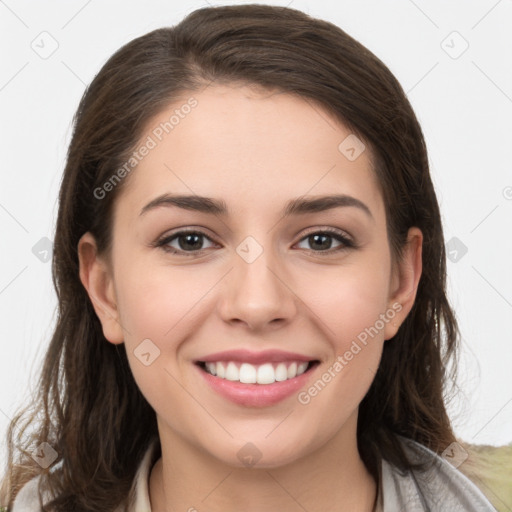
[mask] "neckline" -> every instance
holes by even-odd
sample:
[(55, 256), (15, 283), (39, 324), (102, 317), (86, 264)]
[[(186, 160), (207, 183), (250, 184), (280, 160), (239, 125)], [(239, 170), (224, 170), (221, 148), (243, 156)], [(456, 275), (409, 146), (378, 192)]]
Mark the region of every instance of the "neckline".
[[(161, 456), (161, 449), (158, 437), (151, 441), (141, 462), (139, 469), (135, 478), (134, 495), (134, 499), (133, 506), (129, 512), (151, 512), (151, 504), (149, 494), (151, 473), (154, 466)], [(372, 508), (372, 512), (382, 512), (382, 490), (381, 475), (376, 480), (376, 490), (374, 503)]]

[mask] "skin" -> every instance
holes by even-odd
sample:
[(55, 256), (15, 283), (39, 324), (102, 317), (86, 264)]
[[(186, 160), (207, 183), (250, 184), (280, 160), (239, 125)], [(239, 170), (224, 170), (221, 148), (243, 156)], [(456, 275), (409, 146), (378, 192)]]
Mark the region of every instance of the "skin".
[[(300, 97), (235, 85), (214, 85), (174, 103), (149, 122), (144, 137), (192, 95), (199, 104), (143, 159), (129, 177), (115, 204), (111, 258), (97, 254), (94, 238), (87, 232), (79, 242), (80, 274), (110, 344), (124, 343), (134, 378), (157, 415), (162, 454), (150, 473), (149, 492), (153, 511), (202, 510), (215, 511), (309, 510), (372, 511), (377, 485), (358, 456), (356, 433), (358, 408), (376, 373), (385, 341), (393, 337), (413, 305), (421, 272), (422, 231), (411, 227), (401, 266), (393, 264), (387, 237), (384, 204), (373, 172), (369, 147), (355, 161), (349, 161), (337, 146), (352, 132), (318, 107)], [(212, 391), (198, 373), (192, 362), (216, 351), (241, 348), (257, 351), (275, 348), (305, 354), (320, 360), (308, 387), (348, 350), (358, 334), (374, 324), (395, 303), (402, 308), (306, 406), (298, 402), (296, 394), (270, 407), (247, 407), (234, 404)], [(287, 201), (302, 196), (315, 197), (335, 193), (351, 195), (368, 205), (372, 217), (354, 206), (283, 217), (280, 212)], [(230, 214), (216, 215), (166, 205), (139, 215), (145, 205), (164, 192), (205, 196), (225, 200)], [(204, 251), (170, 254), (152, 243), (189, 226), (202, 230), (208, 238), (199, 239)], [(358, 247), (333, 252), (344, 244), (331, 237), (332, 248), (323, 251), (307, 236), (329, 227), (354, 240)], [(160, 349), (160, 356), (149, 366), (142, 365), (133, 352), (148, 337)], [(250, 264), (235, 251), (247, 236), (252, 236), (264, 251)], [(261, 459), (252, 467), (245, 467), (236, 454), (249, 441), (261, 451)], [(168, 244), (179, 250), (178, 238)]]

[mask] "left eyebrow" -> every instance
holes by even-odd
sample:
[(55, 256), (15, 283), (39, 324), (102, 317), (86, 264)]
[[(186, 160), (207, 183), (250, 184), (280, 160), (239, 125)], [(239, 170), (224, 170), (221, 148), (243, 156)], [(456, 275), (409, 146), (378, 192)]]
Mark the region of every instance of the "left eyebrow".
[(309, 198), (301, 197), (291, 200), (286, 206), (283, 213), (284, 217), (295, 214), (301, 214), (319, 212), (340, 207), (354, 207), (358, 208), (364, 212), (373, 220), (374, 220), (373, 216), (368, 206), (358, 199), (352, 196), (341, 194), (336, 195), (332, 195)]
[[(347, 195), (341, 194), (336, 195), (332, 195), (308, 198), (304, 197), (299, 197), (292, 200), (287, 203), (281, 214), (284, 217), (295, 215), (325, 211), (331, 209), (342, 207), (355, 207), (363, 211), (372, 219), (374, 218), (368, 206), (357, 198)], [(153, 209), (164, 206), (175, 206), (184, 209), (218, 215), (224, 215), (228, 214), (228, 208), (224, 201), (207, 197), (194, 195), (184, 195), (162, 194), (148, 203), (140, 212), (140, 216)]]

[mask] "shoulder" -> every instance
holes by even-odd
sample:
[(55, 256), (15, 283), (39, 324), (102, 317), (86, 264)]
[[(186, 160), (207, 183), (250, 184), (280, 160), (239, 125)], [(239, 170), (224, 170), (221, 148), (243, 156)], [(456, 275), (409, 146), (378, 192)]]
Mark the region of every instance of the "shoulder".
[(410, 470), (403, 472), (385, 461), (382, 464), (382, 479), (384, 511), (405, 510), (412, 512), (428, 511), (432, 512), (448, 510), (452, 512), (495, 512), (494, 508), (479, 489), (464, 475), (447, 461), (424, 446), (410, 439), (398, 437), (412, 463), (420, 463), (425, 464), (424, 470)]
[[(151, 468), (161, 454), (159, 439), (155, 438), (149, 445), (141, 461), (134, 479), (130, 492), (130, 501), (129, 512), (151, 512), (149, 494), (149, 479)], [(42, 512), (39, 499), (39, 490), (41, 479), (40, 475), (28, 481), (19, 491), (9, 512)], [(51, 499), (51, 494), (48, 489), (42, 488), (42, 494), (43, 504), (47, 504)], [(121, 504), (116, 510), (116, 512), (124, 512), (124, 508)]]
[[(26, 483), (20, 490), (16, 496), (12, 509), (8, 512), (41, 512), (38, 489), (41, 476), (37, 476)], [(46, 493), (44, 503), (46, 503), (48, 497)]]

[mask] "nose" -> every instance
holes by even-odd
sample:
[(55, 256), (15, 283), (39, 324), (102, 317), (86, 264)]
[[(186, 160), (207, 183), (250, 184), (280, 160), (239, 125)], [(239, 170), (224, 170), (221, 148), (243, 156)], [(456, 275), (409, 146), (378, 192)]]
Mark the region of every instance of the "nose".
[(297, 310), (296, 304), (297, 298), (294, 292), (290, 277), (276, 257), (272, 255), (270, 250), (263, 250), (262, 254), (254, 261), (248, 262), (235, 251), (233, 257), (233, 270), (228, 274), (218, 306), (220, 314), (223, 320), (231, 324), (241, 324), (254, 331), (262, 331), (279, 327), (289, 323), (295, 315)]

